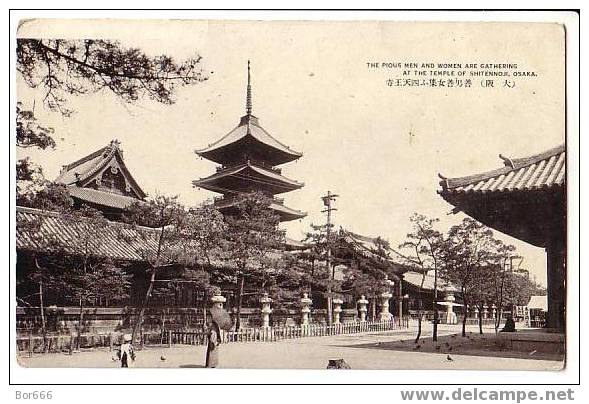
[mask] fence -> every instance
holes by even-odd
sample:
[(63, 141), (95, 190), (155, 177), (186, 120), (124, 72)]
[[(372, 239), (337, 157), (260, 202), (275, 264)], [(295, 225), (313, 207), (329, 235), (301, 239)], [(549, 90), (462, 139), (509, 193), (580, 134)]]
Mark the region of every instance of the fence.
[[(409, 328), (409, 318), (405, 317), (400, 321), (396, 319), (374, 322), (353, 322), (330, 325), (317, 324), (250, 328), (244, 328), (237, 331), (223, 331), (221, 336), (224, 343), (243, 342), (272, 342), (290, 339), (308, 337), (318, 337), (369, 332), (378, 332)], [(27, 336), (17, 337), (18, 352), (30, 354), (44, 352), (72, 352), (79, 348), (110, 347), (111, 349), (120, 343), (120, 333), (96, 334), (83, 334), (79, 336), (75, 333), (63, 334), (47, 334), (43, 336), (35, 336), (31, 333)], [(203, 330), (168, 330), (145, 332), (139, 334), (138, 348), (152, 344), (166, 344), (170, 346), (175, 344), (204, 345), (207, 341), (207, 333)]]
[[(408, 328), (409, 324), (409, 318), (405, 317), (400, 322), (396, 319), (376, 322), (355, 322), (336, 324), (330, 326), (313, 324), (307, 325), (285, 326), (258, 328), (244, 328), (237, 331), (221, 331), (221, 338), (224, 343), (243, 342), (272, 342), (289, 339), (309, 337), (317, 337), (359, 333), (364, 332), (376, 332), (394, 330), (402, 328)], [(168, 330), (163, 332), (161, 340), (170, 346), (174, 344), (180, 344), (199, 345), (206, 344), (206, 334), (202, 331), (178, 331)]]

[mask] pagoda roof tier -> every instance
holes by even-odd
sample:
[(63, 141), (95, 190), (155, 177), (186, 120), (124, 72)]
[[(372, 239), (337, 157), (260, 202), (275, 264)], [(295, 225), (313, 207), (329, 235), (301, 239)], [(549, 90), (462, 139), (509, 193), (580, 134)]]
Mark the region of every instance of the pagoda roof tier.
[[(276, 197), (273, 202), (270, 204), (269, 208), (275, 211), (280, 217), (281, 222), (294, 220), (304, 218), (307, 214), (307, 213), (284, 206), (281, 200), (277, 200)], [(222, 212), (226, 213), (230, 213), (232, 209), (237, 202), (237, 198), (220, 198), (215, 200), (215, 206)]]
[(441, 175), (440, 184), (442, 188), (438, 193), (448, 202), (455, 206), (454, 212), (462, 211), (475, 219), (488, 226), (539, 247), (546, 247), (549, 239), (563, 233), (566, 221), (566, 155), (565, 146), (561, 145), (542, 153), (524, 158), (512, 159), (499, 155), (505, 166), (492, 171), (460, 178), (447, 178)]
[(121, 189), (113, 190), (138, 199), (144, 199), (146, 194), (137, 183), (124, 163), (122, 151), (120, 148), (120, 144), (117, 140), (113, 140), (106, 146), (84, 157), (69, 164), (63, 166), (61, 171), (55, 182), (70, 186), (83, 187), (93, 186), (100, 183), (104, 174), (109, 175), (116, 175), (120, 172), (122, 176), (122, 180)]
[(241, 118), (239, 125), (219, 140), (211, 144), (206, 149), (195, 150), (195, 153), (204, 158), (224, 165), (228, 165), (236, 161), (242, 161), (247, 158), (266, 162), (272, 165), (278, 165), (293, 161), (301, 157), (303, 153), (293, 150), (273, 137), (264, 129), (260, 126), (258, 118), (252, 115), (248, 114)]
[(247, 160), (246, 162), (232, 167), (225, 168), (210, 176), (205, 178), (193, 181), (194, 186), (224, 194), (234, 192), (248, 192), (254, 190), (262, 190), (274, 194), (278, 194), (295, 190), (304, 186), (304, 184), (283, 176), (276, 170), (262, 167)]

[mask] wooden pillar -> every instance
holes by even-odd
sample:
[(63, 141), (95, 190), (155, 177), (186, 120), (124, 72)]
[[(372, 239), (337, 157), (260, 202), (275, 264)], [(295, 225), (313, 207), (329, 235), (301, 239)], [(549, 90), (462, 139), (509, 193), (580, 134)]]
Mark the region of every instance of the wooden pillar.
[(397, 310), (399, 322), (400, 325), (401, 320), (403, 317), (403, 296), (402, 285), (402, 281), (400, 278), (397, 283), (397, 295), (398, 293), (397, 300)]
[(558, 240), (551, 243), (546, 249), (547, 257), (547, 299), (548, 303), (547, 324), (547, 328), (564, 332), (566, 321), (566, 250), (563, 245), (563, 242)]

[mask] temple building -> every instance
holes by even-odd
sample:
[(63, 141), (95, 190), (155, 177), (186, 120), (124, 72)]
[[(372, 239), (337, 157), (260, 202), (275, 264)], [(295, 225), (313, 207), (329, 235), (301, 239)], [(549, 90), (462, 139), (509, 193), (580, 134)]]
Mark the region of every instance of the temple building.
[(547, 328), (564, 331), (566, 314), (566, 148), (562, 145), (530, 157), (513, 159), (500, 156), (505, 166), (489, 172), (458, 178), (447, 178), (442, 176), (440, 196), (455, 207), (454, 212), (462, 211), (480, 222), (501, 232), (547, 250), (547, 279), (548, 301)]
[(61, 171), (55, 182), (65, 185), (76, 206), (87, 205), (100, 210), (107, 219), (118, 219), (124, 210), (131, 205), (146, 198), (146, 194), (137, 183), (125, 165), (120, 144), (117, 140), (112, 140), (108, 145), (84, 157), (62, 167)]
[(195, 153), (201, 157), (219, 164), (215, 173), (205, 178), (193, 181), (193, 186), (222, 194), (215, 199), (215, 204), (220, 211), (224, 213), (230, 212), (240, 194), (257, 191), (261, 191), (274, 199), (270, 206), (280, 217), (280, 221), (289, 221), (305, 217), (307, 213), (285, 206), (283, 199), (274, 196), (302, 188), (304, 184), (282, 175), (281, 169), (276, 166), (297, 160), (302, 154), (291, 149), (273, 137), (261, 126), (257, 117), (252, 114), (251, 78), (249, 60), (246, 102), (246, 114), (242, 116), (237, 127), (220, 139)]

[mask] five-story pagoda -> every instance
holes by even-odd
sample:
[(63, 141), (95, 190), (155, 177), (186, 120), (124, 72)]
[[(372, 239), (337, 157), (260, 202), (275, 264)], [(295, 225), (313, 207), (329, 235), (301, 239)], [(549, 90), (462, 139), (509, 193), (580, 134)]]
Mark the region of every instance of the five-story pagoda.
[(238, 126), (226, 135), (204, 149), (194, 151), (200, 156), (219, 164), (216, 171), (213, 175), (193, 181), (194, 186), (222, 194), (222, 197), (215, 197), (215, 205), (223, 212), (229, 212), (236, 202), (236, 198), (240, 195), (251, 192), (260, 191), (273, 198), (273, 202), (270, 206), (280, 217), (280, 221), (288, 221), (305, 217), (306, 213), (285, 206), (282, 199), (274, 196), (301, 188), (304, 184), (283, 176), (278, 166), (296, 160), (303, 154), (293, 150), (276, 139), (260, 126), (259, 121), (252, 113), (250, 62), (248, 60), (248, 75), (246, 101), (246, 115), (242, 116)]

